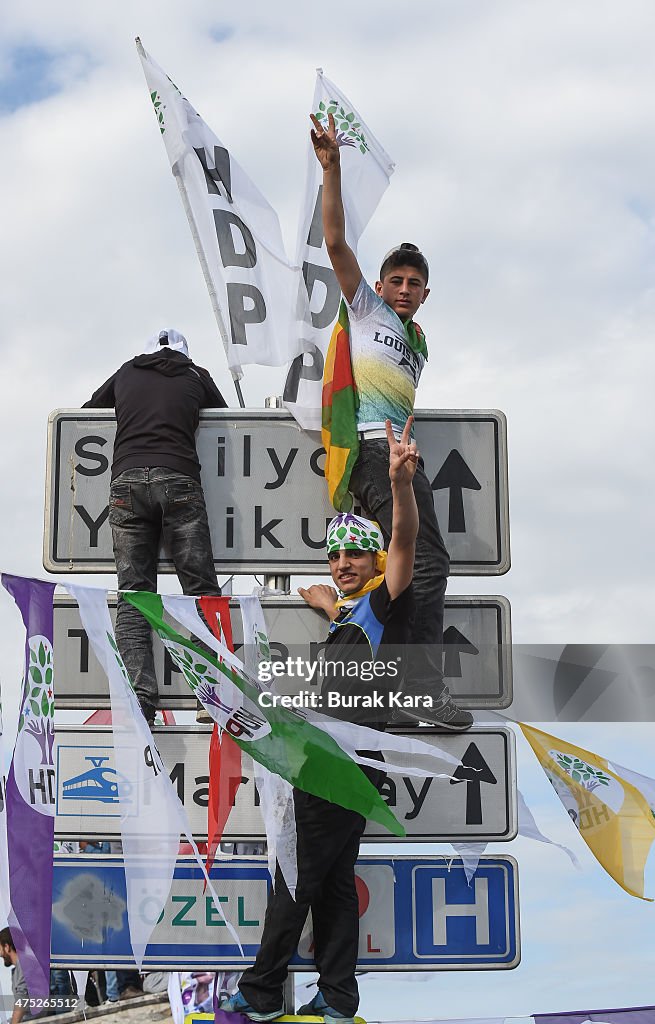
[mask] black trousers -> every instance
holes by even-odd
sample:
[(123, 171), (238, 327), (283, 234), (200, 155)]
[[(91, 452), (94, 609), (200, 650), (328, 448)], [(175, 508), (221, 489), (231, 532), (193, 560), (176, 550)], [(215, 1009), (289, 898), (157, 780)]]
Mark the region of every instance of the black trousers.
[[(238, 987), (247, 1001), (258, 1013), (272, 1012), (282, 1006), (282, 987), (287, 975), (287, 966), (297, 947), (309, 910), (312, 912), (315, 962), (319, 975), (318, 986), (329, 1006), (348, 1016), (354, 1015), (360, 1002), (355, 973), (359, 934), (358, 902), (354, 870), (366, 821), (361, 815), (299, 790), (294, 790), (297, 836), (298, 881), (295, 902), (291, 897), (278, 866), (276, 871), (275, 890), (269, 896), (261, 945), (254, 965), (243, 973)], [(382, 773), (369, 769), (366, 774), (382, 777)]]
[[(172, 560), (185, 595), (220, 595), (214, 564), (205, 501), (201, 484), (191, 477), (163, 467), (127, 469), (111, 482), (109, 521), (112, 531), (119, 590), (157, 591), (157, 560), (162, 539)], [(119, 649), (140, 702), (153, 708), (158, 706), (158, 686), (155, 672), (151, 627), (138, 610), (120, 597), (118, 602), (115, 633)]]
[[(405, 653), (402, 691), (409, 694), (437, 695), (443, 690), (442, 655), (444, 604), (450, 561), (440, 530), (435, 511), (432, 488), (424, 469), (423, 459), (419, 459), (413, 486), (419, 517), (419, 528), (416, 545), (413, 579), (415, 606), (409, 632), (408, 647)], [(350, 490), (363, 509), (365, 514), (379, 523), (388, 549), (391, 536), (393, 504), (389, 475), (389, 449), (386, 439), (370, 439), (361, 441), (359, 454), (350, 479)]]

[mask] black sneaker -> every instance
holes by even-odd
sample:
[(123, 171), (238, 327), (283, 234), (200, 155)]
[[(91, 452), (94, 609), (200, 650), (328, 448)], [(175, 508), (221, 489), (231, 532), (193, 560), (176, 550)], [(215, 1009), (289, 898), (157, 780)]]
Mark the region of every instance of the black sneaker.
[(433, 696), (433, 704), (432, 708), (424, 707), (410, 708), (404, 707), (401, 714), (412, 720), (414, 724), (422, 722), (456, 732), (464, 732), (471, 728), (474, 722), (473, 715), (468, 711), (459, 707), (453, 700), (447, 687), (446, 686), (438, 696)]
[(149, 727), (153, 726), (155, 721), (156, 709), (154, 705), (145, 701), (140, 701), (140, 706)]

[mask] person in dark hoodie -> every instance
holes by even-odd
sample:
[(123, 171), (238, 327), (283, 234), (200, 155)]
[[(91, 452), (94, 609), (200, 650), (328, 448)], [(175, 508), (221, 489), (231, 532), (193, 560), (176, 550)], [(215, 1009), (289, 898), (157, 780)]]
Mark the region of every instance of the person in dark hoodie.
[[(163, 540), (185, 595), (221, 595), (217, 580), (195, 439), (201, 408), (224, 408), (228, 406), (207, 370), (195, 365), (189, 357), (186, 339), (173, 329), (163, 330), (148, 342), (144, 353), (126, 362), (92, 396), (84, 408), (115, 408), (117, 425), (111, 474), (109, 523), (111, 527), (119, 590), (157, 591), (157, 556)], [(150, 626), (139, 611), (119, 597), (116, 624), (116, 640), (146, 719), (152, 725), (158, 703), (158, 687), (155, 673)]]

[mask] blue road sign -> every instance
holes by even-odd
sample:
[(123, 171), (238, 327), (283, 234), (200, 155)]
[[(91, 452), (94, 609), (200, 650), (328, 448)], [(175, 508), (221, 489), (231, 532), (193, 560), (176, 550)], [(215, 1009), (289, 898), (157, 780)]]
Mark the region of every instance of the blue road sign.
[[(360, 910), (359, 968), (380, 970), (499, 969), (516, 967), (520, 959), (517, 865), (512, 857), (482, 857), (471, 885), (467, 884), (462, 862), (441, 857), (400, 857), (360, 857), (356, 871)], [(245, 953), (242, 958), (208, 892), (203, 891), (203, 876), (194, 858), (179, 857), (169, 897), (146, 950), (144, 970), (242, 969), (253, 961), (260, 941), (269, 883), (265, 858), (242, 858), (216, 862), (210, 875), (225, 915), (239, 935)], [(52, 966), (68, 968), (121, 968), (133, 964), (127, 920), (126, 886), (122, 857), (56, 856), (53, 889)], [(291, 966), (293, 970), (313, 970), (312, 934), (308, 923)], [(137, 911), (147, 919), (153, 910), (144, 886), (144, 899)]]

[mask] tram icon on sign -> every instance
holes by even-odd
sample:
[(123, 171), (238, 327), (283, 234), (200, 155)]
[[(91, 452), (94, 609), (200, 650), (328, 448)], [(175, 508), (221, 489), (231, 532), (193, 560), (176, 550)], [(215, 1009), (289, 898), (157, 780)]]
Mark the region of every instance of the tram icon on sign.
[(91, 762), (93, 768), (62, 782), (62, 800), (94, 800), (110, 804), (119, 803), (118, 788), (119, 780), (122, 785), (122, 797), (129, 799), (131, 787), (129, 781), (115, 769), (103, 763), (110, 760), (108, 756), (88, 755), (85, 760)]

